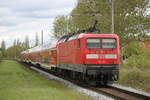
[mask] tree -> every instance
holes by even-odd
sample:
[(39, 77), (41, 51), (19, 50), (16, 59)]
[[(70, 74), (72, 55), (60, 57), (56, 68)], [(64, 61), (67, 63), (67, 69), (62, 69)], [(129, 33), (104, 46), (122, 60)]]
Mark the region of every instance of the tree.
[(70, 16), (66, 17), (68, 16), (60, 16), (56, 17), (54, 22), (53, 25), (54, 25), (53, 28), (53, 37), (55, 38), (59, 38), (65, 35), (71, 34), (75, 32), (77, 31), (75, 30), (78, 30), (74, 25), (72, 20), (72, 16), (68, 17)]
[(133, 55), (138, 55), (140, 52), (140, 47), (138, 45), (138, 41), (134, 42), (131, 42), (126, 48), (124, 52), (124, 55), (122, 55), (126, 58), (129, 57)]
[(111, 25), (111, 15), (110, 17), (111, 12), (109, 11), (111, 11), (110, 4), (108, 0), (78, 0), (78, 3), (76, 8), (74, 9), (73, 10), (71, 14), (73, 17), (73, 22), (76, 28), (77, 27), (79, 29), (83, 29), (88, 28), (92, 26), (93, 26), (93, 25), (96, 19), (98, 22), (97, 26), (96, 28), (100, 31), (97, 33), (110, 33)]
[(35, 41), (35, 46), (38, 46), (39, 44), (39, 38), (37, 33), (36, 32)]
[(1, 49), (4, 50), (6, 49), (6, 45), (4, 39), (1, 43)]
[(67, 20), (66, 22), (67, 18), (68, 17), (63, 16), (59, 16), (57, 17), (56, 17), (54, 22), (53, 25), (54, 25), (53, 32), (54, 30), (53, 36), (56, 38), (60, 38), (62, 36), (67, 34)]
[[(146, 33), (150, 32), (149, 28), (150, 26), (150, 19), (147, 15), (147, 9), (149, 5), (149, 0), (114, 0), (114, 7), (115, 13), (114, 11), (115, 25), (115, 34), (119, 35), (121, 39), (121, 47), (123, 47), (131, 41), (132, 41), (139, 38), (139, 36), (143, 36), (142, 37), (146, 36)], [(93, 21), (98, 20), (97, 29), (99, 29), (99, 32), (97, 33), (111, 33), (111, 4), (110, 0), (78, 0), (78, 3), (75, 9), (74, 8), (71, 14), (73, 17), (73, 23), (77, 29), (81, 29), (90, 27), (95, 22)]]
[(121, 43), (122, 43), (121, 45), (122, 47), (129, 43), (131, 40), (131, 42), (139, 37), (136, 36), (142, 36), (142, 37), (146, 36), (146, 35), (150, 30), (149, 31), (150, 23), (150, 18), (148, 17), (147, 16), (147, 9), (149, 0), (123, 0), (125, 1), (120, 0), (116, 0), (115, 5), (116, 5), (115, 8), (115, 32), (119, 35), (121, 39)]
[(6, 51), (5, 53), (6, 47), (6, 45), (4, 40), (2, 40), (1, 45), (1, 47), (2, 57), (6, 57)]
[(0, 47), (0, 61), (2, 58), (2, 52)]
[(14, 42), (13, 46), (9, 46), (11, 47), (7, 48), (6, 53), (7, 51), (7, 58), (12, 59), (16, 58), (14, 59), (19, 58), (21, 57), (21, 52), (27, 49), (26, 45), (24, 44), (26, 43), (21, 43), (19, 39), (15, 39)]
[(15, 46), (17, 43), (15, 42), (17, 42), (15, 38), (13, 45)]
[(2, 51), (0, 51), (0, 61), (2, 58)]
[(27, 35), (25, 38), (25, 49), (29, 49), (30, 48), (29, 39)]
[(17, 39), (17, 43), (16, 44), (17, 46), (21, 46), (21, 43), (19, 39)]

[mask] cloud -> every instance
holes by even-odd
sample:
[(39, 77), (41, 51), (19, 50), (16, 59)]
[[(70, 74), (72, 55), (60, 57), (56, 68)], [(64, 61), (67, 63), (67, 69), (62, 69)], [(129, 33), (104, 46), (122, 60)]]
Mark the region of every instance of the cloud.
[(60, 9), (56, 9), (44, 10), (45, 11), (42, 10), (29, 12), (25, 12), (17, 13), (17, 15), (24, 18), (24, 17), (28, 18), (26, 17), (31, 18), (54, 18), (59, 15), (67, 15), (71, 12), (72, 8), (58, 8)]
[[(0, 7), (0, 22), (1, 22), (0, 26), (4, 26), (9, 25), (7, 26), (17, 25), (20, 20), (23, 21), (27, 21), (25, 20), (21, 20), (24, 18), (28, 19), (31, 18), (52, 18), (56, 17), (58, 15), (68, 15), (71, 11), (75, 4), (75, 0), (59, 0), (59, 2), (55, 0), (56, 1), (52, 0), (13, 0), (13, 3), (12, 0), (1, 0)], [(14, 20), (17, 23), (15, 24), (14, 25)]]
[(0, 17), (3, 18), (1, 17), (6, 17), (12, 15), (12, 12), (10, 8), (2, 7), (0, 7)]
[(73, 7), (75, 4), (76, 0), (58, 0), (60, 1), (54, 0), (1, 0), (0, 7), (7, 7), (12, 9), (13, 11), (18, 12), (26, 12), (42, 10), (53, 9), (62, 8), (67, 7), (65, 8), (69, 7)]
[[(61, 15), (68, 15), (75, 6), (76, 4), (76, 0), (35, 0), (1, 0), (0, 7), (0, 42), (3, 38), (4, 39), (8, 42), (9, 45), (12, 44), (12, 40), (16, 39), (14, 38), (20, 38), (18, 39), (24, 40), (25, 35), (29, 35), (31, 40), (35, 39), (34, 38), (35, 33), (38, 32), (40, 36), (40, 31), (43, 30), (45, 31), (45, 36), (47, 36), (52, 32), (52, 24), (55, 17)], [(49, 40), (47, 39), (49, 38), (45, 37), (45, 40)]]
[[(73, 7), (73, 0), (69, 0), (71, 2), (68, 2), (68, 0), (59, 0), (61, 1), (59, 2), (52, 0), (13, 0), (13, 2), (6, 0), (7, 1), (1, 0), (4, 2), (0, 3), (0, 14), (1, 12), (0, 19), (0, 26), (11, 26), (19, 24), (23, 22), (29, 21), (27, 20), (30, 19), (36, 19), (43, 18), (41, 19), (49, 18), (53, 18), (59, 15), (66, 15), (70, 13)], [(17, 3), (14, 3), (15, 2)]]

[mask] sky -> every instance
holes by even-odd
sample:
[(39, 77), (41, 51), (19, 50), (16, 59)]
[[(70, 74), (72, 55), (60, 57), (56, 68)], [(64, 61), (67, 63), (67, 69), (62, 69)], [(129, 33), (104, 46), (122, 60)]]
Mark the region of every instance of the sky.
[(50, 37), (49, 34), (52, 34), (53, 22), (56, 16), (63, 15), (69, 15), (72, 10), (76, 5), (77, 0), (0, 0), (0, 42), (3, 40), (5, 40), (8, 48), (10, 46), (13, 44), (14, 39), (19, 39), (22, 41), (24, 41), (25, 37), (28, 36), (32, 44), (33, 42), (34, 44), (36, 32), (40, 38), (41, 33), (41, 30), (43, 30), (44, 34), (44, 42), (49, 41)]

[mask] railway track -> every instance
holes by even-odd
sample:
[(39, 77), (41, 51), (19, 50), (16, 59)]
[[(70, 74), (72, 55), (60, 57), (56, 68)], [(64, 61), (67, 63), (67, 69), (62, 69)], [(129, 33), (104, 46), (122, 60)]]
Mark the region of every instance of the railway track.
[[(112, 85), (97, 87), (95, 87), (87, 85), (84, 84), (70, 79), (69, 78), (65, 78), (55, 74), (54, 75), (54, 76), (62, 78), (65, 80), (67, 80), (74, 83), (75, 84), (80, 86), (81, 87), (91, 90), (96, 92), (107, 96), (115, 99), (116, 100), (150, 100), (150, 94), (148, 93), (147, 93), (133, 89), (120, 86), (116, 85)], [(48, 78), (48, 75), (50, 74), (54, 74), (50, 72), (49, 70), (41, 68), (42, 67), (36, 66), (36, 67), (32, 65), (26, 64), (23, 65), (29, 66), (27, 67), (43, 75), (47, 78)]]
[(124, 87), (120, 87), (116, 85), (108, 85), (110, 86), (98, 88), (92, 87), (89, 88), (91, 89), (98, 92), (103, 94), (114, 98), (114, 99), (121, 100), (150, 100), (150, 94), (143, 92), (135, 90), (130, 89), (128, 90), (127, 91), (128, 88), (125, 89)]

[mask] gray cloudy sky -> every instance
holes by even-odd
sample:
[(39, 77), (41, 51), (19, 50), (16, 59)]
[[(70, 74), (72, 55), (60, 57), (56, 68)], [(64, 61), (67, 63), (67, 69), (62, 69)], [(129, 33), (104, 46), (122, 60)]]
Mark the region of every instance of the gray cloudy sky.
[(45, 39), (46, 42), (48, 39), (48, 33), (49, 35), (52, 31), (52, 24), (55, 17), (59, 15), (69, 15), (69, 14), (71, 11), (76, 5), (76, 0), (0, 0), (0, 43), (3, 39), (4, 40), (7, 42), (7, 46), (10, 46), (13, 42), (14, 39), (18, 38), (22, 40), (22, 42), (27, 34), (32, 42), (33, 41), (34, 41), (36, 31), (40, 36), (40, 32), (43, 28), (44, 31), (44, 35)]

